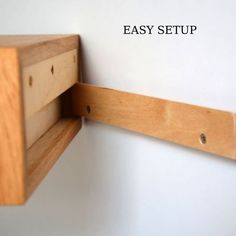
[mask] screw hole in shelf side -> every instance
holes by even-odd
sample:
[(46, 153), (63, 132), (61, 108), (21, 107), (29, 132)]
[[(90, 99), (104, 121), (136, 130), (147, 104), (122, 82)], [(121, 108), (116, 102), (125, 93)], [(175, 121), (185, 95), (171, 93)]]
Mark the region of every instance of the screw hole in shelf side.
[(87, 105), (86, 108), (88, 115), (91, 111), (91, 109), (89, 105)]
[(52, 64), (51, 69), (52, 76), (54, 73), (54, 66)]
[(200, 143), (202, 144), (206, 144), (207, 143), (207, 139), (205, 134), (203, 133), (201, 133), (200, 136)]
[(30, 74), (29, 79), (29, 86), (32, 87), (33, 83), (33, 78)]

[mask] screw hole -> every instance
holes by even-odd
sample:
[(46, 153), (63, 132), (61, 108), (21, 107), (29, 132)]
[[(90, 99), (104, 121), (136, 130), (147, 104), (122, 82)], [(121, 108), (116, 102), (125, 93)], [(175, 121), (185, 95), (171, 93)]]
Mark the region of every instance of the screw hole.
[(91, 109), (89, 105), (87, 105), (86, 109), (88, 114), (89, 113), (91, 112)]
[(54, 73), (54, 66), (52, 64), (51, 69), (52, 76)]
[(201, 134), (200, 135), (200, 143), (202, 144), (206, 144), (207, 143), (207, 139), (205, 134), (203, 133)]
[(76, 56), (74, 54), (73, 59), (74, 64), (76, 61)]
[(32, 76), (29, 76), (29, 85), (31, 88), (33, 84), (33, 80)]

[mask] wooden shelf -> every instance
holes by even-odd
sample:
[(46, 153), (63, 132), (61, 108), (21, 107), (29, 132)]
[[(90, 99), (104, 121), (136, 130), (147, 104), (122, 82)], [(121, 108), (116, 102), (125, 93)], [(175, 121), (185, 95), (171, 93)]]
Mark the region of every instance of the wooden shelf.
[(0, 183), (0, 204), (4, 205), (9, 204), (20, 204), (24, 203), (52, 166), (67, 146), (70, 141), (80, 129), (80, 119), (74, 117), (69, 108), (70, 94), (68, 91), (79, 79), (79, 37), (75, 35), (50, 35), (46, 36), (0, 36), (0, 109), (1, 113), (0, 120), (0, 164), (1, 168)]
[(236, 160), (236, 117), (235, 113), (196, 106), (125, 92), (79, 83), (79, 64), (80, 60), (79, 45), (79, 35), (48, 35), (42, 36), (36, 35), (34, 36), (0, 36), (0, 140), (0, 205), (6, 205), (23, 204), (31, 195), (68, 145), (81, 128), (81, 117), (127, 129), (136, 132), (204, 151)]

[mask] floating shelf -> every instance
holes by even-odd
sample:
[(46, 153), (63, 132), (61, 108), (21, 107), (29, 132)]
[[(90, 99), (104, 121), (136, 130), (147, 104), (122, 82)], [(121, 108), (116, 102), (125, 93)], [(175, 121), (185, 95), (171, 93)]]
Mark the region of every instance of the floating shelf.
[(236, 159), (236, 113), (223, 111), (186, 104), (130, 93), (95, 86), (79, 82), (80, 69), (79, 35), (50, 35), (42, 36), (36, 35), (34, 36), (0, 36), (0, 109), (1, 113), (0, 120), (0, 165), (1, 169), (0, 182), (0, 205), (22, 204), (27, 200), (71, 141), (81, 128), (81, 117), (105, 123), (189, 147), (232, 159)]
[(80, 119), (71, 114), (70, 93), (69, 89), (78, 82), (78, 74), (79, 62), (78, 58), (79, 44), (79, 37), (75, 35), (70, 35), (66, 36), (0, 36), (0, 109), (1, 113), (0, 120), (0, 165), (1, 169), (0, 182), (0, 204), (21, 204), (25, 202), (67, 146), (70, 141), (80, 129), (81, 125)]

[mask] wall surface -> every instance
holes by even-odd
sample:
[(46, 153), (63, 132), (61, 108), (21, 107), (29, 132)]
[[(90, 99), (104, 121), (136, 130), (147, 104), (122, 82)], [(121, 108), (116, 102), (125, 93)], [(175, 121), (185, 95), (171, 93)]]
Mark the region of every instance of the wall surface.
[[(0, 207), (0, 236), (42, 236), (72, 236), (76, 235), (87, 236), (177, 236), (232, 236), (236, 235), (236, 163), (232, 161), (119, 129), (88, 121), (47, 177), (24, 207)], [(28, 0), (0, 0), (0, 34), (27, 34), (80, 33), (82, 38), (83, 76), (84, 81), (99, 85), (153, 96), (231, 111), (236, 111), (236, 49), (235, 42), (236, 2), (232, 0), (167, 0), (163, 1), (157, 0), (138, 1), (132, 0), (97, 1), (85, 0), (32, 1)], [(198, 26), (197, 34), (185, 36), (157, 35), (130, 36), (122, 34), (124, 24), (194, 24)]]

